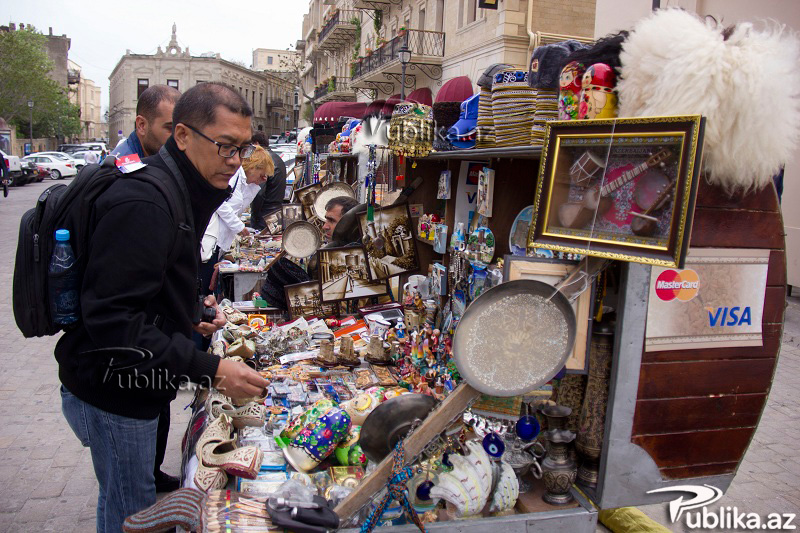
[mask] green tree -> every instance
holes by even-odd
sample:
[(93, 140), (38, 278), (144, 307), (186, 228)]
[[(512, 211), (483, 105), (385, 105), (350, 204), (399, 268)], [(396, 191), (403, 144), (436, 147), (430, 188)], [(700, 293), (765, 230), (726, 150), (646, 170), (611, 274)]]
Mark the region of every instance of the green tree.
[(29, 131), (30, 112), (28, 101), (33, 100), (33, 132), (35, 137), (47, 137), (55, 135), (68, 136), (77, 134), (81, 131), (79, 107), (69, 102), (65, 88), (61, 87), (47, 75), (54, 66), (46, 51), (46, 37), (37, 32), (31, 25), (24, 29), (0, 33), (0, 116), (15, 126), (20, 134)]

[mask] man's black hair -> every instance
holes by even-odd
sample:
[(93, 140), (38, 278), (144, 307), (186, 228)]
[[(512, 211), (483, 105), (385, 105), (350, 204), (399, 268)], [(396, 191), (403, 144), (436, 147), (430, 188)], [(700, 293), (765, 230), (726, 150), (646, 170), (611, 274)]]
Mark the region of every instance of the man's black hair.
[(251, 141), (253, 144), (257, 144), (264, 148), (269, 148), (269, 140), (267, 136), (264, 132), (259, 130), (254, 132), (253, 133)]
[(165, 85), (154, 85), (143, 91), (138, 100), (136, 110), (136, 114), (142, 116), (150, 122), (158, 115), (158, 107), (162, 101), (168, 101), (174, 104), (180, 99), (181, 93), (175, 88)]
[(245, 99), (234, 89), (224, 84), (216, 82), (208, 82), (196, 85), (184, 93), (178, 101), (173, 112), (173, 124), (183, 123), (198, 129), (215, 122), (217, 106), (223, 106), (231, 112), (246, 117), (253, 117), (253, 111)]
[(353, 208), (360, 204), (356, 199), (346, 196), (341, 196), (339, 197), (335, 197), (328, 201), (325, 207), (325, 210), (328, 211), (332, 209), (337, 205), (341, 207), (341, 214), (343, 215)]

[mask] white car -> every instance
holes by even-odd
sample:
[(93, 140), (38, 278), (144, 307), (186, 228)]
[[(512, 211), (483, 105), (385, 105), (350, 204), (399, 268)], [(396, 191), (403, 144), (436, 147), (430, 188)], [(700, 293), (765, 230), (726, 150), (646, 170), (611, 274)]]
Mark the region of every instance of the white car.
[(101, 152), (104, 151), (108, 153), (107, 145), (103, 142), (88, 142), (83, 144), (85, 150)]
[(85, 161), (82, 159), (77, 159), (70, 154), (64, 152), (50, 151), (40, 152), (29, 155), (37, 156), (41, 155), (52, 156), (66, 162), (71, 162), (75, 164), (75, 168), (79, 171), (85, 165)]
[(69, 161), (64, 161), (54, 156), (35, 154), (24, 157), (22, 160), (31, 161), (44, 168), (49, 171), (51, 179), (55, 180), (75, 176), (77, 171), (75, 162)]

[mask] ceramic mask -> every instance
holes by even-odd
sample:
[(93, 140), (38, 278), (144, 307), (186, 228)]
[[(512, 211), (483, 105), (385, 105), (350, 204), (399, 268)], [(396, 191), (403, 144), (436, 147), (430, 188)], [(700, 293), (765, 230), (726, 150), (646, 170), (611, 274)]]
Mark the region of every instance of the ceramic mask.
[(361, 426), (357, 425), (353, 425), (349, 431), (347, 439), (337, 445), (334, 452), (339, 464), (346, 466), (360, 466), (365, 467), (368, 461), (367, 458), (358, 442), (360, 437)]
[(580, 63), (574, 61), (567, 64), (561, 72), (560, 81), (559, 108), (559, 120), (575, 120), (579, 118), (578, 107), (584, 72), (584, 66)]
[(583, 76), (579, 107), (579, 119), (590, 119), (613, 118), (617, 116), (617, 97), (613, 90), (616, 84), (616, 75), (611, 67), (602, 63), (596, 63), (587, 68)]
[(308, 424), (318, 419), (325, 414), (328, 410), (337, 406), (337, 404), (328, 398), (325, 398), (316, 402), (307, 410), (290, 421), (276, 440), (282, 448), (287, 446), (304, 428)]
[(335, 446), (346, 438), (351, 427), (351, 420), (349, 415), (340, 408), (335, 407), (330, 409), (318, 419), (307, 424), (291, 443), (288, 447), (282, 449), (288, 462), (298, 471), (307, 472), (313, 469), (334, 452)]

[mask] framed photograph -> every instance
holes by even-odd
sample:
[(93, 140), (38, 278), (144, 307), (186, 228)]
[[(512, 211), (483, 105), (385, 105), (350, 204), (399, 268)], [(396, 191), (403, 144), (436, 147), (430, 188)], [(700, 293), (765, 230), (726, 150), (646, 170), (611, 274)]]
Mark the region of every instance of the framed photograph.
[(339, 312), (338, 303), (323, 303), (321, 299), (320, 286), (319, 282), (315, 280), (307, 282), (285, 286), (286, 301), (290, 318), (291, 321), (299, 318), (318, 317), (326, 317), (338, 315)]
[(370, 277), (375, 280), (383, 280), (406, 273), (418, 271), (419, 267), (419, 262), (409, 209), (407, 203), (386, 208), (375, 208), (373, 220), (368, 222), (367, 213), (359, 214), (359, 222), (363, 237), (363, 241), (369, 261)]
[[(506, 255), (504, 259), (504, 281), (511, 281), (521, 279), (532, 279), (554, 285), (577, 267), (577, 262)], [(591, 336), (594, 301), (594, 285), (582, 293), (573, 303), (576, 319), (576, 337), (573, 350), (566, 362), (567, 373), (588, 374), (588, 356)]]
[(699, 115), (580, 121), (558, 121), (548, 123), (541, 160), (531, 226), (528, 238), (528, 248), (540, 248), (668, 267), (682, 267), (687, 253), (699, 178), (704, 122)]
[(315, 218), (313, 208), (314, 201), (318, 193), (322, 188), (322, 183), (316, 183), (295, 190), (294, 195), (295, 201), (300, 203), (302, 206), (305, 219), (310, 221)]
[(265, 232), (271, 235), (277, 235), (282, 233), (284, 225), (283, 226), (281, 211), (277, 210), (263, 217), (263, 221), (265, 225), (265, 228), (262, 233)]
[(366, 252), (363, 247), (353, 246), (340, 248), (320, 249), (318, 252), (319, 272), (322, 295), (322, 301), (326, 303), (388, 295), (388, 288), (385, 280), (372, 280), (369, 275), (369, 269)]
[(281, 210), (283, 226), (286, 227), (294, 222), (304, 220), (303, 207), (301, 203), (291, 203), (289, 204), (284, 204)]

